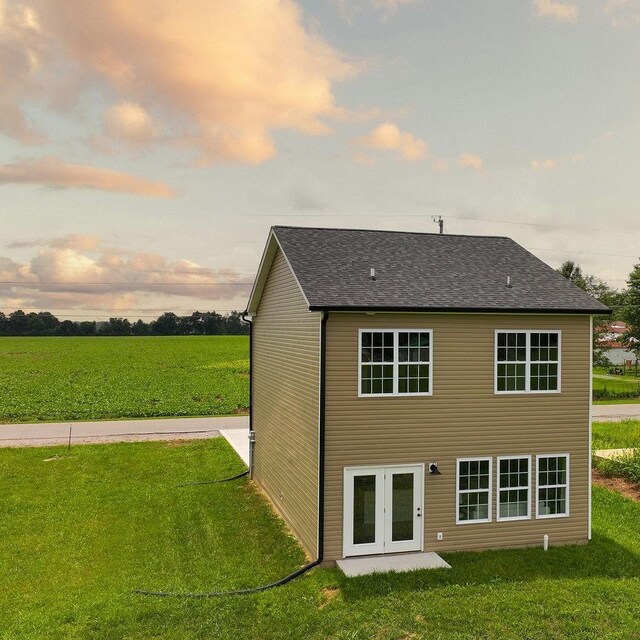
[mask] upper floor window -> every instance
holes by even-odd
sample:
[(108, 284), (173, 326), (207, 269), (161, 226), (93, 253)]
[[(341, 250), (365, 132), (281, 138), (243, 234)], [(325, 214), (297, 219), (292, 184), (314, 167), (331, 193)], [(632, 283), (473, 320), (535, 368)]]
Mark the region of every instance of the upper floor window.
[(495, 393), (560, 392), (560, 347), (561, 335), (559, 331), (529, 331), (497, 330), (496, 334), (495, 355)]
[(363, 396), (378, 395), (431, 395), (432, 343), (432, 330), (397, 330), (377, 329), (375, 330), (359, 330), (359, 395)]

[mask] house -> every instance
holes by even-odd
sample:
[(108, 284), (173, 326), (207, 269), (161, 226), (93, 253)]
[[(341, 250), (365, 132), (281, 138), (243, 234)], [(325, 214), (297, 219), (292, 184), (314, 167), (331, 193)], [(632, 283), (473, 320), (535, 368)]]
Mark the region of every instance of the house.
[(546, 534), (550, 544), (583, 543), (590, 538), (590, 424), (592, 315), (610, 311), (509, 238), (400, 232), (275, 226), (271, 229), (245, 315), (251, 319), (251, 386), (252, 474), (310, 555), (327, 563), (353, 556), (430, 551), (472, 550), (541, 545)]
[(625, 365), (626, 362), (631, 364), (636, 362), (636, 356), (634, 352), (625, 347), (622, 341), (622, 337), (627, 331), (626, 323), (619, 321), (613, 321), (605, 327), (601, 327), (599, 333), (602, 333), (597, 339), (598, 347), (605, 350), (604, 354), (609, 362), (614, 365)]

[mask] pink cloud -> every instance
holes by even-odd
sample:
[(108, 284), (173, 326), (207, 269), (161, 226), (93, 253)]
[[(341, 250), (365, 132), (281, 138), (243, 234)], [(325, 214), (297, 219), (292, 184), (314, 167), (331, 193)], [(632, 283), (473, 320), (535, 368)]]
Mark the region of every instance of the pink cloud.
[[(151, 120), (163, 121), (163, 138), (196, 151), (202, 165), (218, 161), (260, 163), (276, 155), (273, 131), (290, 130), (313, 136), (328, 133), (330, 121), (343, 120), (348, 113), (335, 103), (333, 84), (357, 72), (354, 64), (304, 25), (301, 10), (293, 0), (217, 0), (214, 8), (201, 0), (183, 0), (178, 3), (159, 3), (155, 0), (88, 2), (81, 0), (26, 0), (41, 29), (36, 32), (38, 42), (56, 52), (55, 62), (82, 79), (85, 87), (101, 87), (120, 102), (105, 115), (106, 134), (127, 142), (151, 139)], [(42, 61), (49, 78), (55, 71)], [(24, 72), (25, 87), (34, 79)], [(48, 94), (40, 93), (40, 101), (47, 101)]]
[(112, 139), (136, 146), (148, 145), (154, 138), (156, 125), (150, 115), (138, 104), (130, 102), (122, 102), (107, 109), (104, 115), (104, 126), (105, 134)]
[(21, 103), (36, 96), (38, 92), (36, 79), (41, 66), (43, 54), (43, 45), (37, 16), (32, 9), (18, 5), (9, 5), (0, 0), (0, 132), (21, 142), (29, 144), (44, 143), (45, 137), (25, 116), (21, 108)]
[(85, 188), (113, 192), (119, 192), (152, 197), (171, 197), (176, 195), (165, 183), (150, 181), (140, 177), (108, 169), (69, 163), (55, 157), (44, 157), (25, 160), (10, 164), (0, 165), (0, 184), (37, 184), (50, 187), (65, 188)]
[(558, 22), (564, 22), (574, 24), (578, 21), (578, 4), (570, 3), (557, 2), (553, 0), (533, 0), (534, 10), (539, 17), (546, 18), (550, 18)]
[[(395, 153), (398, 157), (408, 161), (416, 161), (425, 158), (428, 152), (428, 146), (426, 142), (407, 132), (403, 132), (394, 124), (388, 122), (380, 125), (374, 129), (367, 135), (357, 139), (356, 143), (360, 146), (370, 149), (381, 151), (390, 151)], [(362, 159), (357, 160), (362, 162)]]
[(3, 308), (22, 306), (42, 308), (52, 307), (61, 308), (131, 309), (141, 297), (153, 300), (179, 298), (198, 301), (208, 307), (213, 300), (241, 305), (248, 295), (252, 279), (229, 269), (213, 271), (189, 260), (170, 260), (164, 256), (148, 252), (130, 252), (104, 247), (99, 238), (91, 236), (72, 235), (43, 242), (36, 255), (27, 261), (21, 262), (0, 256), (0, 304)]
[(472, 169), (478, 172), (481, 172), (483, 168), (483, 160), (478, 156), (469, 152), (463, 152), (459, 155), (457, 163), (459, 168), (464, 169)]

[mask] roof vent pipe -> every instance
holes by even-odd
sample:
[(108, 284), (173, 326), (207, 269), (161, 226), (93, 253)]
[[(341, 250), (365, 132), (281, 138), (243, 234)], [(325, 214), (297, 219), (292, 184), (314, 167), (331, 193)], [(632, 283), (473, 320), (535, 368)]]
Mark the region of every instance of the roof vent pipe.
[(375, 281), (376, 279), (375, 270), (376, 269), (372, 268), (370, 270), (370, 280)]
[(509, 276), (507, 276), (506, 281), (506, 287), (508, 288), (512, 288), (511, 279), (511, 277)]

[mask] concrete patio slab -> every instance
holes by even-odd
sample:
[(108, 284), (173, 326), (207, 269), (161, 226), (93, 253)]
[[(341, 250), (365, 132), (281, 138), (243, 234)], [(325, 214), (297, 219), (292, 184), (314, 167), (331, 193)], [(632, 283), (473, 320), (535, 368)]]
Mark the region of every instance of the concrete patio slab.
[(229, 443), (247, 466), (249, 466), (249, 429), (248, 424), (246, 426), (242, 425), (235, 426), (232, 428), (226, 428), (220, 429), (220, 433)]
[(635, 449), (631, 448), (619, 448), (617, 449), (597, 450), (594, 454), (596, 458), (605, 459), (624, 458), (633, 455)]
[(339, 567), (347, 577), (352, 577), (392, 571), (399, 572), (404, 572), (422, 569), (432, 569), (451, 568), (436, 552), (423, 552), (392, 555), (379, 555), (350, 558), (336, 561)]

